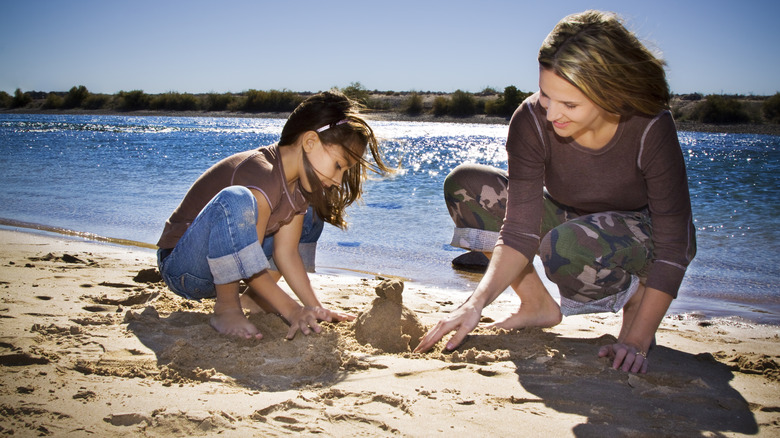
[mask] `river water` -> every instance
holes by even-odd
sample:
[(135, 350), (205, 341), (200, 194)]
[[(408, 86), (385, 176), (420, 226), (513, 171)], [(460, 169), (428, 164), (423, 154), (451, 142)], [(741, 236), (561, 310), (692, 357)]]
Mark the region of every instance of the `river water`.
[[(194, 180), (213, 163), (236, 152), (274, 143), (280, 134), (284, 119), (0, 114), (0, 218), (92, 233), (111, 238), (155, 244), (165, 221)], [(450, 170), (466, 160), (506, 168), (506, 125), (374, 121), (371, 125), (382, 142), (388, 162), (400, 169), (391, 177), (366, 182), (363, 202), (348, 210), (349, 229), (345, 232), (327, 225), (318, 246), (318, 272), (355, 271), (399, 276), (446, 292), (456, 301), (467, 298), (479, 277), (453, 270), (449, 262), (464, 251), (449, 246), (453, 226), (443, 201), (442, 182)], [(671, 311), (709, 316), (731, 316), (780, 325), (780, 246), (777, 241), (780, 222), (780, 137), (761, 135), (684, 132), (678, 133), (687, 164), (699, 249)]]

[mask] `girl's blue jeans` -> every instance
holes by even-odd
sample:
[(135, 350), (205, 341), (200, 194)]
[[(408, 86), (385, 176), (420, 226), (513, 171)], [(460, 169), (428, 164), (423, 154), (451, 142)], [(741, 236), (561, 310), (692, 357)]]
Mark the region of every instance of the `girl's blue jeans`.
[[(183, 297), (196, 300), (215, 297), (215, 284), (225, 284), (252, 277), (266, 269), (276, 269), (272, 259), (273, 249), (273, 236), (264, 237), (261, 245), (256, 231), (257, 213), (257, 201), (249, 189), (242, 186), (231, 186), (218, 193), (202, 210), (173, 249), (158, 249), (158, 267), (164, 280), (171, 290)], [(299, 251), (307, 271), (313, 272), (317, 241), (325, 224), (309, 207), (305, 217), (299, 247)]]

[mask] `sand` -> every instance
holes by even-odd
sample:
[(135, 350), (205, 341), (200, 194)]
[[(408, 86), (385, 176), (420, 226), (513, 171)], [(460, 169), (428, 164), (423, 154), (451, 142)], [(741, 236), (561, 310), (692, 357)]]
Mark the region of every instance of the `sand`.
[[(292, 435), (347, 436), (635, 436), (780, 436), (780, 328), (735, 321), (666, 317), (658, 333), (658, 347), (651, 352), (649, 374), (633, 375), (613, 370), (595, 352), (619, 330), (620, 315), (572, 316), (555, 328), (506, 331), (478, 328), (456, 352), (442, 352), (440, 343), (431, 353), (417, 354), (388, 340), (404, 337), (413, 344), (416, 324), (429, 327), (459, 304), (465, 295), (450, 296), (407, 282), (395, 302), (394, 288), (371, 276), (313, 274), (312, 281), (325, 305), (359, 315), (355, 322), (325, 323), (323, 333), (284, 341), (287, 326), (275, 315), (250, 316), (266, 337), (258, 341), (238, 340), (219, 335), (207, 324), (212, 301), (188, 302), (169, 292), (154, 272), (155, 254), (148, 250), (0, 229), (0, 436), (283, 436)], [(501, 300), (485, 310), (485, 324), (512, 312), (511, 300)], [(365, 340), (381, 319), (381, 337)]]

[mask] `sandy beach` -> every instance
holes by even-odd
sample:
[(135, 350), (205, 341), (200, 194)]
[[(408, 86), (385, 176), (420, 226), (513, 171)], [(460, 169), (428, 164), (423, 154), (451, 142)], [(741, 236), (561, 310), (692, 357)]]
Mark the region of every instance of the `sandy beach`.
[[(502, 331), (480, 328), (455, 352), (442, 352), (441, 343), (429, 354), (410, 353), (418, 329), (426, 329), (461, 302), (412, 283), (404, 284), (402, 305), (392, 300), (400, 285), (370, 276), (313, 274), (312, 281), (325, 305), (359, 315), (357, 322), (327, 324), (321, 334), (283, 340), (288, 327), (275, 314), (250, 315), (265, 337), (258, 341), (236, 340), (218, 334), (207, 324), (212, 302), (188, 302), (169, 292), (156, 274), (154, 252), (143, 249), (5, 229), (0, 231), (0, 434), (12, 436), (280, 436), (284, 435), (357, 436), (626, 436), (780, 436), (780, 328), (733, 321), (666, 317), (657, 335), (658, 345), (651, 353), (649, 374), (633, 375), (610, 369), (607, 360), (596, 357), (597, 348), (618, 333), (621, 315), (572, 316), (555, 328)], [(487, 308), (482, 322), (500, 319), (514, 310), (510, 302), (499, 301)]]

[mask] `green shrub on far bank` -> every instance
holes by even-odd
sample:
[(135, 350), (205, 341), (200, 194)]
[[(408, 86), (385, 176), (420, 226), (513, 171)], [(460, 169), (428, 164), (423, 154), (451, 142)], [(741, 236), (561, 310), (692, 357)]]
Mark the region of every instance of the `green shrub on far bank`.
[(128, 92), (122, 91), (119, 92), (116, 99), (116, 109), (123, 111), (135, 111), (148, 109), (151, 98), (141, 90), (133, 90)]
[(423, 100), (421, 96), (416, 92), (412, 92), (407, 99), (403, 102), (402, 107), (402, 112), (410, 116), (417, 116), (422, 114), (424, 108), (423, 104)]
[(340, 90), (343, 94), (352, 99), (365, 106), (368, 106), (370, 93), (360, 82), (352, 82), (350, 85)]
[(62, 108), (69, 109), (82, 107), (84, 103), (90, 94), (86, 87), (81, 85), (77, 87), (76, 86), (72, 87), (63, 99), (62, 104)]
[(477, 107), (476, 100), (473, 94), (465, 92), (461, 90), (456, 90), (450, 97), (448, 114), (457, 117), (466, 117), (473, 116), (477, 111)]
[(82, 102), (82, 108), (90, 110), (97, 110), (107, 108), (109, 107), (113, 99), (112, 96), (103, 94), (91, 94)]
[(12, 99), (10, 108), (20, 108), (24, 107), (28, 105), (32, 102), (32, 98), (28, 93), (24, 93), (18, 88), (17, 88)]
[(199, 107), (199, 101), (193, 94), (183, 94), (175, 92), (169, 92), (163, 94), (157, 95), (151, 98), (149, 102), (149, 108), (153, 110), (191, 111), (196, 111)]
[(250, 90), (245, 93), (246, 97), (239, 105), (239, 109), (246, 112), (291, 112), (303, 100), (300, 96), (292, 91), (286, 90), (279, 91), (277, 90), (264, 91), (258, 90)]
[(58, 109), (62, 108), (63, 104), (63, 98), (55, 93), (52, 92), (48, 94), (46, 99), (42, 107), (45, 109)]
[(205, 98), (202, 103), (202, 107), (207, 111), (223, 111), (227, 110), (234, 100), (233, 96), (230, 94), (224, 94), (210, 93), (205, 96)]
[(763, 103), (761, 108), (763, 116), (768, 122), (773, 123), (780, 123), (780, 93), (776, 93), (776, 94), (770, 97)]
[(433, 102), (433, 106), (432, 110), (435, 116), (444, 116), (448, 114), (450, 102), (449, 98), (442, 96), (437, 96)]
[(7, 108), (11, 107), (12, 102), (13, 98), (6, 92), (4, 91), (0, 91), (0, 108)]
[(519, 91), (515, 86), (508, 86), (505, 89), (503, 94), (496, 100), (487, 102), (485, 106), (485, 114), (506, 117), (510, 117), (521, 103), (533, 93)]
[(750, 121), (750, 116), (742, 103), (734, 98), (729, 98), (719, 95), (708, 95), (704, 102), (700, 103), (693, 111), (692, 118), (702, 123), (721, 124), (733, 124), (746, 123)]

